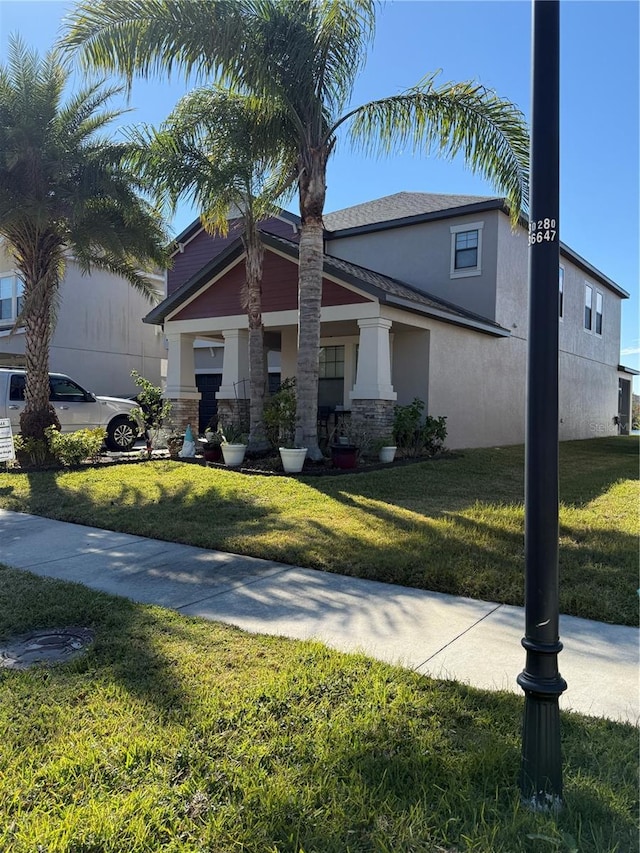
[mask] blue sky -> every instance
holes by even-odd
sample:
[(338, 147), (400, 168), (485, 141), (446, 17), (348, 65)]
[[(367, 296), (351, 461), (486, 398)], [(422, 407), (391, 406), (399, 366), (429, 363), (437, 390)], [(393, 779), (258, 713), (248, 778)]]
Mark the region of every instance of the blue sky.
[[(632, 0), (563, 0), (561, 7), (561, 239), (631, 294), (623, 304), (621, 362), (640, 370), (639, 287), (639, 161), (639, 4)], [(475, 79), (518, 104), (528, 117), (530, 109), (531, 4), (526, 0), (402, 0), (382, 5), (378, 14), (377, 33), (367, 66), (357, 82), (353, 104), (393, 94), (416, 83), (424, 74), (442, 69), (441, 81)], [(421, 191), (493, 195), (493, 188), (459, 164), (405, 154), (385, 159), (363, 159), (339, 144), (328, 170), (327, 212), (399, 191)], [(5, 57), (8, 34), (20, 33), (28, 44), (44, 52), (59, 35), (61, 20), (74, 3), (37, 0), (0, 0), (0, 49)], [(134, 109), (122, 123), (161, 122), (188, 87), (177, 77), (172, 81), (135, 81), (129, 105)], [(193, 220), (196, 212), (185, 206), (179, 210), (171, 228), (176, 234)], [(640, 392), (639, 376), (634, 383), (636, 393)]]

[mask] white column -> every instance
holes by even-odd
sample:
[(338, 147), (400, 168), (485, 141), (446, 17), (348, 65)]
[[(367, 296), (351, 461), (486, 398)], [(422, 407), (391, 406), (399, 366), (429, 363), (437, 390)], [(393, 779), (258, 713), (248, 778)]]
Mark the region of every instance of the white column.
[(249, 334), (247, 329), (231, 329), (222, 331), (224, 342), (223, 371), (221, 386), (216, 395), (216, 399), (241, 399), (250, 397), (248, 343)]
[(391, 381), (391, 360), (389, 330), (392, 324), (390, 320), (379, 317), (359, 320), (358, 325), (360, 329), (357, 373), (355, 385), (349, 395), (351, 400), (363, 399), (396, 400), (397, 395), (393, 388)]
[(167, 333), (168, 347), (167, 382), (164, 396), (173, 400), (188, 399), (200, 400), (201, 396), (195, 384), (195, 366), (193, 345), (196, 336), (182, 333)]

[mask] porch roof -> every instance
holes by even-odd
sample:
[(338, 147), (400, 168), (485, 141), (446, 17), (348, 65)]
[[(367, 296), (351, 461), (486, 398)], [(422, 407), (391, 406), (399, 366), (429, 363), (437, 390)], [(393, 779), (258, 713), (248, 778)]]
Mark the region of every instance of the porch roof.
[[(398, 309), (428, 316), (443, 322), (465, 327), (494, 336), (504, 337), (511, 335), (508, 330), (491, 320), (463, 309), (401, 281), (330, 255), (323, 254), (323, 274), (349, 285), (376, 299), (382, 304)], [(223, 272), (225, 268), (244, 254), (243, 242), (238, 238), (176, 291), (164, 300), (144, 317), (143, 322), (151, 324), (162, 324), (166, 318), (206, 285), (208, 281)], [(281, 237), (262, 232), (261, 238), (266, 248), (276, 251), (290, 258), (293, 263), (298, 263), (298, 244)]]

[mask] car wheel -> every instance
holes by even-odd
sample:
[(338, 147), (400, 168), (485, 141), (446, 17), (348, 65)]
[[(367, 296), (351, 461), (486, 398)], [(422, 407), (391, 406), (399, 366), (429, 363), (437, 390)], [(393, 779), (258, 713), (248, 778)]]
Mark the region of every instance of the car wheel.
[(107, 433), (106, 444), (109, 450), (116, 451), (123, 451), (131, 449), (139, 435), (135, 424), (125, 417), (121, 417), (113, 420), (107, 427)]

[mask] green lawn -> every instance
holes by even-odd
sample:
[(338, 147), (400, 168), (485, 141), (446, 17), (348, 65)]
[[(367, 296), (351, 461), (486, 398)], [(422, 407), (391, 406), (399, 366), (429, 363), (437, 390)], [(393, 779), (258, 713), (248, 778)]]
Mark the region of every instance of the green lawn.
[[(253, 476), (172, 461), (97, 467), (56, 472), (0, 474), (0, 505), (4, 507), (127, 532), (267, 558), (340, 573), (512, 604), (523, 604), (523, 447), (471, 450), (412, 465), (353, 475), (294, 478)], [(561, 444), (560, 601), (561, 612), (614, 623), (638, 624), (638, 439), (618, 437)]]
[(250, 634), (94, 592), (84, 588), (0, 567), (0, 637), (36, 626), (80, 625), (93, 628), (97, 639), (85, 657), (54, 668), (37, 667), (23, 672), (0, 670), (0, 850), (10, 853), (378, 853), (521, 853), (637, 853), (637, 728), (573, 714), (562, 714), (565, 807), (558, 816), (532, 814), (520, 805), (518, 786), (522, 697), (482, 692), (450, 682), (440, 682), (358, 656), (339, 654), (318, 645)]

